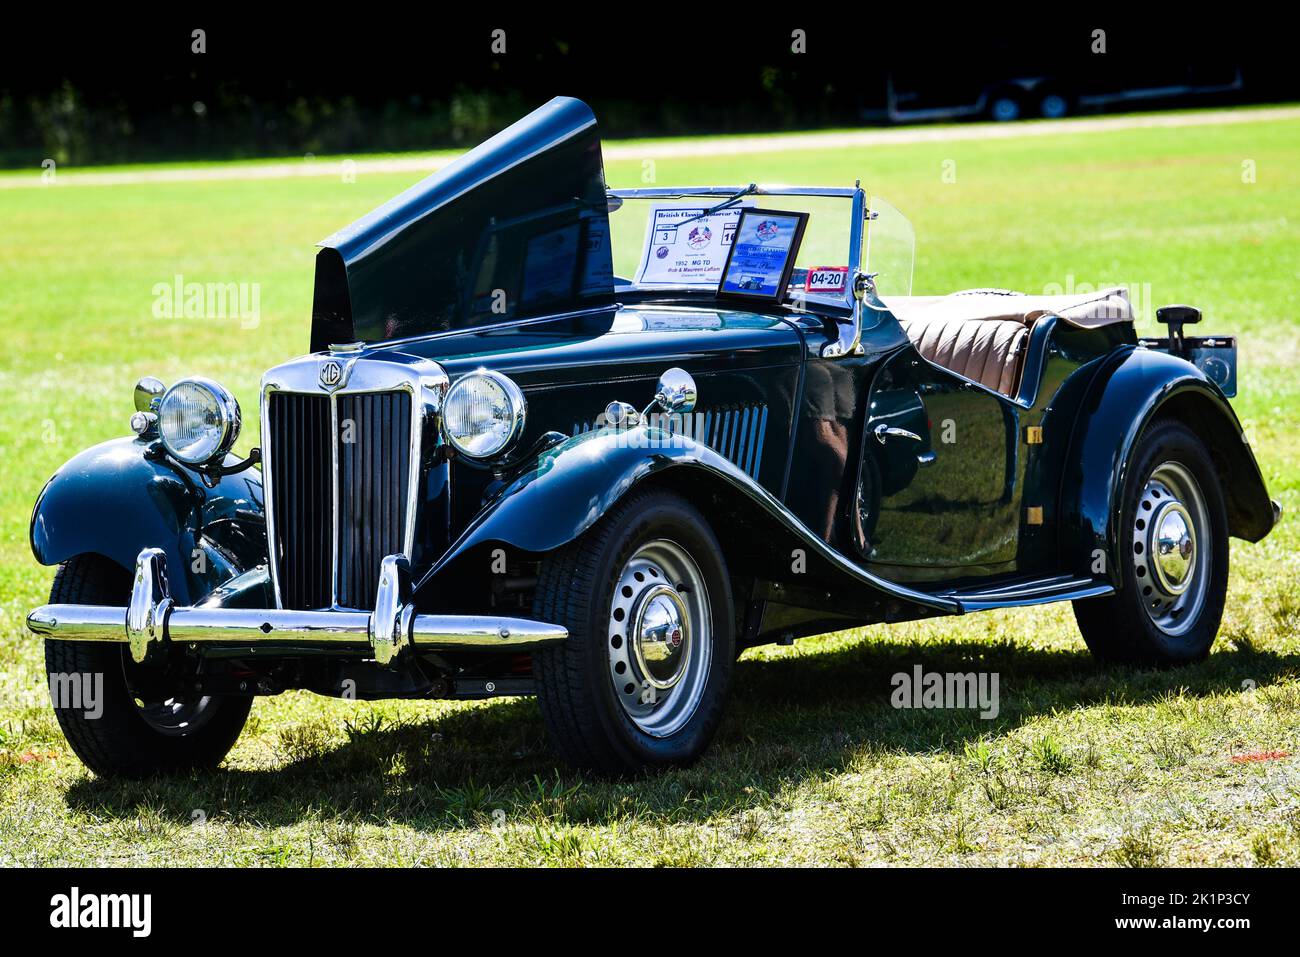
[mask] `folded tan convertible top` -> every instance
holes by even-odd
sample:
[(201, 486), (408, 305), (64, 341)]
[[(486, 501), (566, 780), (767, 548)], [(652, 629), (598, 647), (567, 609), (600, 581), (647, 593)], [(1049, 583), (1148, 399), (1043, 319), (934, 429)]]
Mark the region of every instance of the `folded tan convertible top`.
[(1062, 295), (1030, 295), (1004, 290), (980, 289), (958, 292), (942, 296), (918, 297), (887, 297), (883, 301), (900, 321), (985, 321), (1008, 320), (1020, 322), (1027, 326), (1043, 315), (1053, 314), (1074, 325), (1086, 328), (1095, 328), (1115, 323), (1134, 321), (1127, 290), (1120, 286), (1089, 293)]

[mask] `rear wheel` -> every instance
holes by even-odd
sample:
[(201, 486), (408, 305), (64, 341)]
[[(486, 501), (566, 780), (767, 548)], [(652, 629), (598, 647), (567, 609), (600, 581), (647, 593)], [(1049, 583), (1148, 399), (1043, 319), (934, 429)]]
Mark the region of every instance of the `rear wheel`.
[(719, 725), (735, 656), (735, 627), (731, 590), (720, 547), (702, 514), (681, 497), (665, 491), (651, 490), (629, 495), (577, 541), (546, 558), (540, 571), (534, 609), (537, 618), (564, 625), (570, 633), (565, 643), (534, 655), (541, 709), (555, 749), (573, 766), (613, 774), (690, 763), (704, 751)]
[(1112, 596), (1075, 602), (1075, 615), (1086, 644), (1099, 660), (1168, 666), (1205, 659), (1217, 635), (1226, 597), (1229, 552), (1226, 514), (1220, 481), (1203, 443), (1189, 428), (1173, 420), (1154, 423), (1139, 441), (1125, 489), (1120, 521), (1124, 551), (1122, 589)]
[[(57, 719), (69, 745), (86, 766), (99, 775), (137, 777), (189, 769), (215, 767), (224, 758), (242, 730), (253, 702), (251, 697), (186, 696), (156, 689), (170, 683), (159, 668), (135, 664), (124, 643), (47, 640), (45, 644), (46, 669)], [(57, 572), (51, 591), (51, 603), (110, 605), (123, 603), (130, 592), (130, 575), (120, 566), (98, 555), (85, 555), (66, 561)]]
[(1058, 92), (1048, 92), (1040, 96), (1038, 108), (1039, 115), (1044, 118), (1051, 119), (1059, 119), (1064, 117), (1069, 113), (1070, 105), (1069, 100), (1062, 94)]

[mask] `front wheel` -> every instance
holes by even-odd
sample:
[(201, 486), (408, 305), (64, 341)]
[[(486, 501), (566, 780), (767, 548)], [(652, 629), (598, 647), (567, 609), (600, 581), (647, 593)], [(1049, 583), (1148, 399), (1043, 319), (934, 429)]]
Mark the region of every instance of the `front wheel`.
[[(123, 643), (109, 642), (46, 640), (45, 649), (47, 677), (57, 719), (71, 748), (88, 768), (100, 776), (137, 777), (215, 766), (224, 758), (242, 730), (251, 707), (252, 697), (185, 696), (172, 690), (160, 691), (160, 669), (135, 664)], [(130, 591), (130, 576), (125, 570), (105, 558), (86, 554), (62, 564), (51, 589), (51, 603), (111, 605), (121, 603)]]
[(558, 752), (573, 766), (615, 775), (690, 763), (704, 751), (718, 727), (735, 657), (734, 615), (730, 585), (720, 546), (702, 514), (683, 498), (665, 491), (651, 490), (630, 494), (578, 540), (546, 558), (540, 570), (534, 610), (539, 619), (564, 625), (570, 633), (565, 642), (533, 656), (540, 703), (550, 739)]
[(1023, 111), (1019, 97), (1008, 91), (1003, 91), (993, 96), (988, 107), (988, 117), (995, 122), (1013, 122), (1020, 119)]
[(1073, 607), (1082, 636), (1095, 657), (1102, 661), (1167, 666), (1202, 660), (1208, 655), (1219, 628), (1226, 597), (1229, 555), (1226, 512), (1220, 480), (1202, 441), (1184, 424), (1167, 420), (1152, 424), (1139, 441), (1124, 491), (1120, 517), (1123, 550), (1122, 587), (1114, 596), (1077, 601)]

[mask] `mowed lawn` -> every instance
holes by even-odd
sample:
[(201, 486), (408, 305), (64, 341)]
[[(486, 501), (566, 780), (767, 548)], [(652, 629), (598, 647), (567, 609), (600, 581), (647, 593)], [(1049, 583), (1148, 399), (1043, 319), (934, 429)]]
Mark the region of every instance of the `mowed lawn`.
[[(306, 349), (314, 243), (419, 178), (414, 174), (117, 185), (0, 189), (0, 662), (0, 864), (196, 865), (783, 864), (1300, 864), (1300, 533), (1300, 405), (1300, 121), (1074, 134), (1017, 139), (669, 159), (653, 164), (657, 183), (866, 183), (911, 216), (918, 236), (917, 292), (995, 285), (1033, 292), (1127, 283), (1152, 333), (1154, 305), (1191, 301), (1206, 310), (1204, 329), (1241, 336), (1241, 395), (1236, 402), (1271, 488), (1290, 515), (1262, 545), (1233, 542), (1229, 604), (1215, 653), (1201, 666), (1162, 672), (1094, 667), (1064, 606), (850, 632), (747, 653), (738, 667), (727, 718), (709, 754), (693, 768), (633, 782), (607, 783), (568, 772), (547, 748), (536, 703), (347, 703), (296, 693), (258, 701), (243, 737), (219, 772), (123, 784), (90, 776), (63, 741), (47, 701), (41, 646), (22, 626), (28, 608), (45, 600), (53, 570), (35, 565), (27, 541), (30, 507), (49, 473), (84, 446), (125, 433), (135, 379), (203, 373), (231, 385), (245, 405), (245, 449), (256, 432), (256, 386), (264, 369)], [(933, 671), (991, 671), (1000, 674), (1001, 713), (894, 710), (889, 677), (919, 664)], [(154, 318), (154, 285), (184, 281), (258, 284), (259, 322)], [(644, 163), (620, 160), (607, 169), (612, 185), (641, 184)]]

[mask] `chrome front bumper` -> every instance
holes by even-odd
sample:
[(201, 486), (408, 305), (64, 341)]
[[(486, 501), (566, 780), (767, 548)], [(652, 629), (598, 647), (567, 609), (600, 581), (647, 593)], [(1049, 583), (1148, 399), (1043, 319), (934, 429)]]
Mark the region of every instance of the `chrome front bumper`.
[(160, 549), (147, 548), (138, 555), (129, 606), (51, 604), (36, 608), (26, 618), (29, 630), (50, 639), (122, 642), (129, 644), (133, 659), (142, 663), (156, 650), (169, 643), (187, 646), (192, 650), (219, 648), (228, 655), (245, 649), (250, 653), (305, 651), (365, 655), (388, 665), (408, 646), (423, 651), (525, 651), (568, 638), (565, 627), (525, 619), (483, 616), (417, 614), (405, 597), (409, 592), (408, 572), (401, 556), (383, 558), (375, 611), (313, 611), (175, 606), (168, 592), (165, 555)]

